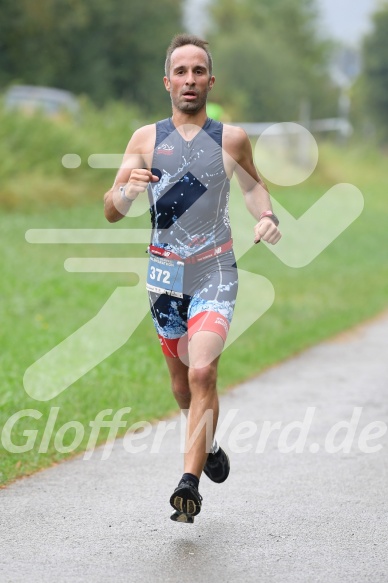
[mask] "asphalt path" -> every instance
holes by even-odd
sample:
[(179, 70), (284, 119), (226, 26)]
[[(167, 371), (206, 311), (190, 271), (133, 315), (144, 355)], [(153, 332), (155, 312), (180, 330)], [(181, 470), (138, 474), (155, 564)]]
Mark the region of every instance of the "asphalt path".
[[(321, 344), (269, 370), (228, 392), (221, 400), (221, 443), (230, 454), (232, 471), (229, 478), (223, 485), (212, 484), (205, 475), (199, 484), (204, 504), (193, 525), (170, 522), (169, 498), (182, 470), (181, 439), (182, 424), (179, 416), (154, 425), (148, 437), (138, 433), (136, 439), (115, 440), (111, 451), (97, 448), (87, 460), (82, 456), (21, 480), (0, 491), (0, 581), (9, 583), (82, 582), (242, 582), (285, 583), (388, 582), (388, 427), (388, 314)], [(167, 422), (170, 426), (164, 438), (160, 439)], [(139, 454), (130, 451), (137, 447), (144, 449)]]

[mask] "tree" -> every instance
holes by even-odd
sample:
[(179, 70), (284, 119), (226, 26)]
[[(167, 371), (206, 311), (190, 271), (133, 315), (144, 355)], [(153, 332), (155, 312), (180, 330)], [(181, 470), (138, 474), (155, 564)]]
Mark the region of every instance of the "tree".
[(373, 17), (373, 30), (366, 38), (363, 45), (363, 83), (366, 100), (366, 105), (368, 110), (375, 122), (379, 124), (380, 130), (384, 137), (388, 139), (388, 4), (384, 4), (381, 8)]
[(312, 106), (312, 111), (315, 116), (336, 114), (336, 95), (327, 74), (328, 45), (319, 39), (317, 32), (317, 13), (315, 0), (272, 0), (268, 2), (261, 0), (215, 0), (213, 11), (213, 28), (211, 34), (212, 48), (215, 60), (217, 82), (214, 89), (214, 96), (231, 114), (233, 118), (239, 117), (247, 121), (289, 121), (298, 118), (301, 101), (308, 100)]
[(76, 93), (85, 93), (98, 103), (102, 103), (113, 97), (140, 103), (147, 112), (164, 109), (169, 100), (162, 83), (165, 53), (171, 38), (181, 27), (181, 2), (176, 0), (148, 0), (144, 2), (123, 2), (119, 0), (33, 0), (17, 0), (0, 0), (0, 9), (2, 16), (0, 27), (0, 82), (3, 87), (13, 81), (37, 85), (50, 85), (70, 90)]

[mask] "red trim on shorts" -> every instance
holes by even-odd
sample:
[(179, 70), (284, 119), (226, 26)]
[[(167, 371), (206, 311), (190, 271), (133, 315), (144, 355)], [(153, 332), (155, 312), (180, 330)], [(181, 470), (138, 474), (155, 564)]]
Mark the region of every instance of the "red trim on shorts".
[[(188, 321), (188, 334), (181, 337), (172, 339), (166, 338), (158, 334), (163, 354), (171, 358), (179, 358), (183, 350), (186, 354), (188, 349), (187, 344), (187, 340), (190, 340), (195, 333), (201, 331), (208, 331), (217, 333), (223, 340), (225, 343), (230, 325), (226, 317), (217, 312), (208, 311), (199, 313)], [(178, 344), (182, 339), (186, 339), (186, 345), (180, 344), (178, 356)]]
[(177, 346), (180, 339), (180, 338), (173, 339), (169, 339), (165, 338), (158, 334), (163, 354), (170, 357), (175, 358), (178, 356), (177, 351)]
[(188, 320), (188, 336), (190, 341), (194, 333), (201, 331), (209, 331), (217, 333), (223, 340), (225, 343), (230, 325), (226, 317), (219, 313), (210, 311), (201, 312)]
[[(158, 334), (159, 339), (161, 346), (163, 354), (171, 358), (177, 358), (183, 356), (182, 351), (187, 354), (187, 335), (177, 338), (173, 339), (165, 338)], [(186, 346), (182, 342), (179, 348), (179, 356), (178, 353), (178, 343), (183, 339), (181, 338), (186, 338)]]

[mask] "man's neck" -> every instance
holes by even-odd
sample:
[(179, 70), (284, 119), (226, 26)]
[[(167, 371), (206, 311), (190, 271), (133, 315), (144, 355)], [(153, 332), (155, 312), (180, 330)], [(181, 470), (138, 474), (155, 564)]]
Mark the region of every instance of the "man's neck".
[(190, 124), (195, 125), (201, 128), (203, 127), (207, 119), (206, 109), (202, 109), (198, 112), (192, 114), (179, 111), (180, 110), (173, 109), (172, 118), (173, 123), (176, 128), (182, 125)]

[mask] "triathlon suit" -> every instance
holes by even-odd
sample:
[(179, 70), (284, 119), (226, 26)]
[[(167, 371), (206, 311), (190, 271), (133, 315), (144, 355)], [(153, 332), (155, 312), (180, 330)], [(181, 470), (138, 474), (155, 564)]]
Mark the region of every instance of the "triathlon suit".
[(180, 260), (179, 264), (183, 269), (182, 294), (159, 293), (159, 289), (147, 285), (152, 315), (164, 354), (171, 357), (178, 357), (177, 346), (180, 339), (185, 336), (189, 340), (195, 332), (203, 330), (217, 332), (225, 342), (233, 314), (238, 286), (237, 268), (233, 251), (228, 206), (230, 191), (230, 182), (225, 171), (222, 154), (222, 142), (223, 124), (208, 118), (203, 127), (190, 142), (185, 141), (173, 124), (172, 118), (156, 122), (156, 139), (151, 172), (159, 177), (159, 182), (149, 183), (148, 190), (152, 228), (148, 282), (152, 282), (149, 277), (155, 277), (155, 266), (150, 266), (155, 256), (173, 257)]

